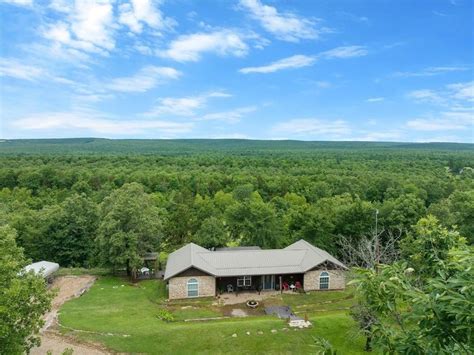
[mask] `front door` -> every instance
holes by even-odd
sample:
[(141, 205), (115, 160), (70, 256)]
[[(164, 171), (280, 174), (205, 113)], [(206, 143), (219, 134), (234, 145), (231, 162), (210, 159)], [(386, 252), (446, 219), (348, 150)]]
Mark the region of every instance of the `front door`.
[(263, 278), (263, 289), (266, 290), (274, 290), (275, 286), (275, 275), (264, 275)]

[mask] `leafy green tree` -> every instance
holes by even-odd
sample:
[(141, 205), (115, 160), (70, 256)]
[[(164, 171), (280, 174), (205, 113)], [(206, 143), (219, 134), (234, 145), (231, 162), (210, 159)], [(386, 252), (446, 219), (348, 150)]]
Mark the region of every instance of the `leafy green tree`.
[(78, 195), (77, 194), (68, 198), (57, 207), (46, 210), (46, 226), (42, 234), (42, 243), (45, 256), (63, 266), (88, 266), (93, 252), (94, 245), (94, 241), (99, 222), (97, 206), (84, 195)]
[(470, 244), (474, 244), (474, 190), (469, 191), (456, 191), (447, 198), (437, 203), (430, 206), (429, 212), (436, 216), (446, 227), (456, 227), (461, 234), (467, 237)]
[(397, 198), (387, 200), (382, 207), (381, 211), (381, 221), (385, 227), (391, 229), (396, 228), (404, 230), (408, 230), (422, 217), (426, 214), (425, 202), (414, 194), (406, 194), (400, 196)]
[(416, 274), (422, 279), (433, 276), (438, 274), (439, 270), (443, 268), (448, 258), (449, 252), (454, 248), (458, 248), (465, 245), (465, 238), (461, 237), (457, 231), (450, 231), (444, 227), (443, 228), (434, 216), (429, 216), (420, 220), (414, 227), (414, 232), (409, 234), (401, 243), (401, 248), (402, 256), (408, 263), (408, 265), (416, 270)]
[(52, 295), (47, 289), (43, 278), (31, 272), (27, 273), (22, 270), (28, 263), (24, 257), (22, 249), (17, 246), (15, 241), (16, 233), (14, 229), (8, 226), (0, 226), (0, 342), (0, 354), (17, 354), (28, 353), (30, 349), (40, 343), (38, 332), (43, 324), (42, 315), (51, 308)]
[(193, 238), (196, 243), (205, 248), (223, 247), (228, 243), (229, 239), (228, 234), (226, 230), (222, 221), (215, 217), (210, 217), (205, 219), (201, 225), (194, 238)]
[[(474, 302), (474, 287), (472, 281), (474, 277), (474, 254), (473, 249), (465, 245), (464, 239), (440, 226), (433, 216), (420, 220), (415, 229), (416, 234), (405, 246), (406, 254), (412, 250), (412, 254), (406, 255), (408, 261), (402, 261), (389, 265), (382, 265), (377, 269), (356, 269), (356, 278), (352, 281), (356, 286), (356, 297), (358, 301), (358, 307), (370, 316), (370, 327), (362, 327), (367, 337), (373, 340), (375, 347), (385, 353), (422, 354), (453, 354), (470, 353), (474, 350), (472, 332), (474, 328)], [(361, 314), (355, 314), (356, 321), (366, 325)]]
[(291, 242), (301, 239), (303, 239), (313, 244), (318, 247), (326, 250), (330, 252), (334, 252), (336, 248), (335, 238), (333, 233), (334, 229), (334, 225), (328, 215), (318, 207), (311, 206), (307, 208), (296, 210), (290, 210), (288, 220), (288, 228), (290, 235)]
[(272, 205), (264, 203), (259, 196), (255, 195), (248, 200), (234, 205), (228, 208), (226, 215), (227, 222), (232, 236), (234, 240), (239, 240), (242, 245), (256, 245), (265, 248), (274, 248), (284, 243), (283, 236), (283, 222), (277, 218), (276, 212)]
[(158, 248), (162, 233), (161, 217), (159, 209), (155, 207), (150, 196), (144, 192), (142, 185), (134, 182), (123, 186), (104, 199), (100, 207), (101, 221), (96, 241), (100, 260), (105, 265), (109, 265), (116, 269), (120, 267), (125, 267), (129, 276), (142, 265), (142, 257), (144, 253), (154, 251)]

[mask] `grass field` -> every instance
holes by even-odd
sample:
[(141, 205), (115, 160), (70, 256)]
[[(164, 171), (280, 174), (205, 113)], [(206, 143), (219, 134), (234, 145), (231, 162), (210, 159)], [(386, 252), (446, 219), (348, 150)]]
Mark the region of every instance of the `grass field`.
[[(170, 302), (166, 301), (166, 291), (163, 283), (159, 281), (145, 281), (132, 285), (119, 278), (101, 277), (87, 294), (64, 304), (60, 313), (60, 323), (64, 332), (71, 332), (77, 337), (98, 342), (117, 352), (146, 353), (156, 354), (225, 353), (253, 354), (258, 353), (316, 353), (313, 337), (323, 337), (330, 341), (340, 354), (363, 354), (363, 340), (357, 333), (354, 323), (344, 308), (351, 304), (351, 291), (338, 291), (300, 295), (287, 295), (271, 301), (290, 305), (296, 311), (306, 312), (313, 323), (313, 328), (298, 330), (287, 329), (285, 322), (273, 316), (257, 315), (244, 318), (229, 318), (220, 320), (184, 322), (184, 319), (196, 318), (219, 317), (224, 315), (226, 307), (213, 305), (213, 299), (190, 301)], [(158, 318), (159, 309), (165, 309), (174, 315), (174, 321), (166, 322)]]

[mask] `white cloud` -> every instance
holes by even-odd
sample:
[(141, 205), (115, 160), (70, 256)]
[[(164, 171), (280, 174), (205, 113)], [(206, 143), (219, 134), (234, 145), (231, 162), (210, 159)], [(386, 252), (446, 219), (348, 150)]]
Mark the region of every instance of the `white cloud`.
[(365, 101), (372, 103), (375, 102), (381, 102), (385, 100), (385, 98), (383, 97), (372, 97), (374, 98), (370, 98)]
[(18, 119), (12, 123), (13, 127), (21, 131), (50, 131), (58, 134), (63, 131), (72, 132), (77, 136), (78, 131), (82, 133), (89, 132), (93, 134), (127, 136), (141, 134), (155, 135), (166, 134), (176, 134), (189, 132), (193, 128), (193, 123), (183, 123), (159, 120), (121, 120), (96, 112), (49, 112), (45, 113), (36, 114)]
[(432, 90), (427, 89), (423, 89), (421, 90), (417, 90), (411, 91), (408, 95), (409, 98), (413, 99), (418, 102), (422, 102), (439, 103), (443, 102), (444, 100), (438, 93)]
[(272, 73), (280, 70), (305, 67), (313, 65), (319, 58), (328, 59), (341, 58), (341, 59), (368, 55), (368, 50), (363, 46), (345, 46), (343, 47), (338, 47), (321, 53), (317, 55), (310, 56), (306, 55), (295, 55), (275, 61), (267, 65), (254, 67), (246, 67), (239, 70), (239, 72), (246, 74), (251, 73)]
[(12, 5), (21, 6), (28, 6), (28, 7), (33, 5), (33, 0), (1, 0), (0, 3), (7, 3)]
[(142, 33), (144, 23), (154, 29), (159, 30), (172, 28), (175, 24), (175, 21), (169, 18), (165, 18), (157, 6), (157, 3), (149, 0), (131, 0), (131, 3), (124, 3), (119, 6), (119, 23), (123, 24), (129, 27), (130, 30), (135, 33)]
[(315, 62), (316, 58), (311, 56), (301, 55), (296, 55), (289, 57), (278, 60), (264, 66), (252, 67), (248, 67), (240, 69), (239, 72), (246, 74), (251, 73), (270, 73), (285, 69), (299, 68), (312, 65)]
[(176, 79), (182, 74), (174, 68), (168, 67), (146, 66), (134, 75), (129, 77), (114, 78), (110, 83), (105, 84), (105, 88), (109, 90), (123, 92), (144, 92), (149, 90), (170, 79)]
[(256, 111), (258, 107), (252, 106), (248, 106), (246, 107), (242, 107), (227, 111), (211, 113), (206, 114), (198, 117), (197, 120), (206, 121), (224, 121), (230, 123), (236, 123), (240, 121), (244, 117), (248, 114)]
[(171, 97), (167, 97), (159, 99), (159, 104), (153, 108), (150, 112), (145, 113), (146, 116), (158, 116), (162, 115), (183, 116), (194, 116), (197, 110), (205, 107), (209, 99), (214, 98), (224, 98), (232, 96), (223, 92), (216, 91), (195, 96), (182, 97), (178, 98)]
[[(105, 54), (115, 48), (115, 44), (114, 33), (117, 27), (115, 21), (112, 2), (106, 0), (100, 1), (78, 1), (74, 3), (70, 3), (59, 1), (55, 1), (50, 5), (54, 10), (58, 11), (63, 15), (62, 19), (44, 26), (40, 32), (44, 38), (50, 40), (59, 52), (60, 50), (68, 52), (71, 49), (81, 52), (92, 53), (90, 52)], [(78, 55), (76, 58), (81, 59)]]
[(474, 111), (449, 111), (445, 112), (441, 112), (438, 116), (427, 118), (419, 118), (408, 121), (406, 125), (408, 128), (420, 131), (437, 131), (456, 130), (460, 130), (473, 129), (474, 119)]
[(364, 134), (364, 133), (358, 136), (352, 137), (347, 140), (360, 141), (401, 141), (402, 139), (402, 133), (397, 130), (393, 130), (395, 131), (377, 132), (368, 132)]
[(446, 87), (450, 90), (451, 90), (451, 94), (453, 99), (470, 101), (474, 101), (474, 81), (470, 81), (472, 82), (461, 83), (451, 84)]
[(468, 67), (460, 66), (438, 66), (436, 67), (431, 67), (425, 68), (417, 72), (397, 72), (393, 75), (395, 76), (406, 77), (414, 77), (433, 76), (451, 72), (456, 72), (469, 70), (469, 68)]
[(412, 91), (408, 93), (408, 97), (418, 102), (426, 102), (434, 104), (451, 106), (454, 105), (466, 104), (474, 101), (474, 81), (470, 81), (472, 82), (457, 83), (446, 85), (444, 89), (440, 90), (425, 89)]
[(26, 80), (31, 81), (37, 80), (45, 75), (44, 69), (34, 66), (25, 64), (13, 59), (0, 58), (0, 76), (12, 77), (18, 79)]
[(186, 35), (182, 35), (170, 43), (167, 49), (157, 51), (157, 55), (167, 58), (182, 62), (191, 61), (198, 61), (204, 53), (215, 53), (222, 56), (230, 55), (240, 57), (245, 56), (248, 52), (248, 45), (244, 42), (242, 37), (237, 31), (226, 29), (210, 32), (203, 32)]
[(275, 134), (284, 134), (290, 137), (292, 136), (299, 137), (303, 136), (306, 137), (329, 137), (336, 138), (341, 136), (350, 134), (351, 130), (347, 122), (343, 120), (334, 120), (336, 121), (323, 120), (315, 118), (304, 118), (302, 119), (294, 119), (287, 121), (278, 123), (270, 130)]
[(324, 52), (319, 55), (326, 58), (348, 58), (364, 56), (368, 54), (368, 49), (364, 46), (355, 45), (351, 46), (343, 46), (332, 49)]
[(284, 12), (280, 13), (275, 7), (263, 4), (258, 0), (240, 0), (240, 7), (248, 11), (251, 17), (260, 23), (263, 28), (274, 35), (279, 39), (292, 42), (297, 42), (301, 39), (315, 39), (319, 37), (320, 33), (330, 31), (327, 29), (323, 29), (317, 30), (315, 20), (305, 18), (290, 12)]
[[(472, 103), (474, 100), (474, 82), (470, 82), (450, 84), (439, 90), (418, 90), (410, 92), (407, 96), (418, 102), (424, 102), (434, 105), (437, 113), (435, 114), (425, 114), (424, 117), (420, 117), (407, 121), (406, 126), (410, 129), (420, 131), (450, 131), (454, 130), (463, 131), (474, 129), (474, 110)], [(439, 107), (443, 107), (444, 111), (438, 113)]]

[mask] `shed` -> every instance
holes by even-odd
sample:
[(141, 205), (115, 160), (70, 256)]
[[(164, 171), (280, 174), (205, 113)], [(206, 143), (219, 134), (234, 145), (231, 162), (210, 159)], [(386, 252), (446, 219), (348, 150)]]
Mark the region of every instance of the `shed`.
[(51, 277), (53, 273), (57, 271), (59, 268), (59, 264), (53, 262), (45, 261), (40, 261), (26, 266), (24, 269), (27, 272), (32, 271), (36, 274), (40, 274), (43, 278), (47, 279)]

